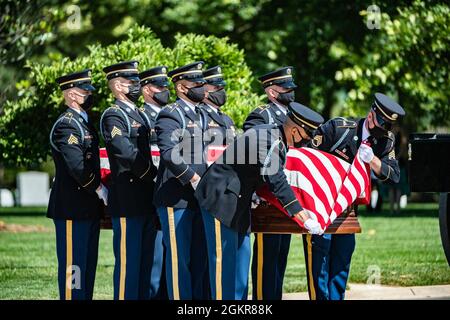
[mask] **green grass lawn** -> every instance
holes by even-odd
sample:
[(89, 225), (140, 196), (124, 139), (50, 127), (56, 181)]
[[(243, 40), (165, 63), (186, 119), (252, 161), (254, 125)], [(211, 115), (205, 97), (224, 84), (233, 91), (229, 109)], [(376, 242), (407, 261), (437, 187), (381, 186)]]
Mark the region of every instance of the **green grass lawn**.
[[(411, 205), (397, 217), (385, 212), (374, 214), (362, 212), (359, 217), (364, 233), (357, 235), (357, 243), (352, 262), (350, 282), (366, 283), (370, 275), (371, 266), (376, 266), (381, 272), (381, 284), (406, 286), (417, 285), (450, 284), (450, 270), (441, 247), (437, 214), (437, 205)], [(40, 210), (33, 211), (22, 208), (14, 211), (0, 209), (0, 220), (8, 224), (33, 225), (41, 225), (49, 230), (45, 232), (16, 233), (8, 232), (0, 232), (0, 299), (54, 299), (58, 297), (56, 279), (56, 258), (54, 229), (52, 221), (44, 217), (32, 214)], [(95, 294), (95, 299), (112, 299), (112, 277), (113, 269), (112, 232), (108, 230), (101, 230), (100, 247)], [(301, 237), (293, 236), (285, 281), (284, 292), (306, 291), (305, 267)]]

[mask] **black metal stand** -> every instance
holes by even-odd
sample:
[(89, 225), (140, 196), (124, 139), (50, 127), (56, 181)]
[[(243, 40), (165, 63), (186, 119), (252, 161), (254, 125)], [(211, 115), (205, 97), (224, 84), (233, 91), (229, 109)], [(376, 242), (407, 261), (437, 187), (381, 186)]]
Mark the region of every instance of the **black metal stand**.
[(439, 219), (441, 239), (443, 247), (449, 266), (450, 266), (450, 193), (440, 193), (439, 210)]

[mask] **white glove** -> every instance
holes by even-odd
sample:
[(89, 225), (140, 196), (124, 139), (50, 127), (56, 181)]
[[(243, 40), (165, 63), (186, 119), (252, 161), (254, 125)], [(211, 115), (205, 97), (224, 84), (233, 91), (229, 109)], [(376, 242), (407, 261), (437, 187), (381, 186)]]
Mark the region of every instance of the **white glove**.
[(307, 219), (304, 223), (304, 227), (308, 230), (310, 234), (314, 234), (319, 235), (323, 234), (323, 231), (319, 223), (316, 221), (310, 218), (311, 219)]
[(103, 200), (104, 205), (107, 206), (108, 190), (101, 182), (100, 185), (97, 189), (96, 192), (99, 198), (99, 199)]
[(201, 179), (200, 178), (195, 181), (193, 182), (190, 182), (193, 189), (196, 190), (197, 187)]
[(251, 209), (256, 209), (254, 208), (258, 207), (261, 202), (261, 198), (255, 193), (254, 192), (252, 196)]
[(368, 163), (369, 163), (373, 160), (374, 156), (374, 154), (372, 149), (370, 146), (363, 144), (361, 144), (359, 151), (360, 158), (363, 162)]

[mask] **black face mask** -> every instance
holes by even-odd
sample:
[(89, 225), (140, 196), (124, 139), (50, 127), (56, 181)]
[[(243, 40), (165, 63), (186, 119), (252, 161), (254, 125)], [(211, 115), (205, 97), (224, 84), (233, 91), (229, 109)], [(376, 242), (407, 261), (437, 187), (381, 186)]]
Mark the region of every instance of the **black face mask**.
[(162, 106), (166, 105), (169, 101), (170, 95), (170, 91), (168, 90), (163, 90), (165, 91), (158, 92), (153, 95), (153, 99), (161, 106)]
[(129, 86), (128, 87), (128, 93), (124, 95), (128, 98), (128, 99), (134, 103), (136, 103), (138, 100), (141, 94), (141, 88), (140, 84), (133, 84)]
[(222, 106), (226, 103), (227, 99), (226, 93), (224, 89), (221, 89), (213, 92), (209, 92), (208, 95), (208, 100), (209, 100), (216, 105), (220, 107), (221, 106)]
[(278, 97), (275, 99), (281, 104), (287, 106), (289, 103), (294, 101), (295, 97), (295, 93), (293, 90), (288, 92), (282, 93), (278, 92)]
[[(300, 131), (298, 131), (301, 138), (301, 140), (297, 142), (295, 141), (293, 133), (292, 135), (293, 147), (295, 148), (299, 148), (307, 146), (310, 140), (306, 138), (303, 137), (300, 133)], [(312, 133), (309, 132), (305, 130), (307, 133), (309, 138), (310, 138)]]
[(94, 103), (94, 98), (92, 94), (90, 94), (86, 96), (83, 103), (80, 106), (83, 110), (87, 111), (91, 109)]
[(302, 139), (301, 141), (295, 142), (294, 140), (293, 145), (293, 147), (296, 148), (300, 148), (306, 146), (308, 144), (308, 140)]
[(384, 129), (375, 125), (374, 126), (373, 128), (368, 127), (369, 134), (375, 138), (380, 138), (386, 135), (387, 133), (388, 132)]
[(196, 87), (188, 88), (188, 91), (186, 95), (190, 100), (196, 103), (203, 101), (203, 100), (205, 96), (205, 91), (204, 86), (200, 86)]

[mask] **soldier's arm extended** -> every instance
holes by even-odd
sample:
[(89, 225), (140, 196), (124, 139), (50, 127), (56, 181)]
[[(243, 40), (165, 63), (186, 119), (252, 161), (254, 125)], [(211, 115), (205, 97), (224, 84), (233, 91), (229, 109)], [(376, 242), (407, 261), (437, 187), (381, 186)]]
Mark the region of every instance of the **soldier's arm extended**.
[(86, 190), (92, 193), (94, 193), (97, 188), (100, 184), (100, 172), (96, 172), (92, 161), (86, 158), (88, 154), (85, 155), (82, 144), (83, 143), (80, 130), (74, 122), (76, 120), (65, 119), (60, 121), (54, 131), (52, 138), (54, 143), (57, 147), (62, 156), (67, 167), (68, 171), (78, 184)]
[[(377, 166), (379, 167), (379, 171), (374, 169), (375, 174), (379, 179), (380, 181), (385, 182), (389, 182), (398, 183), (400, 179), (400, 170), (398, 162), (395, 156), (395, 139), (394, 135), (390, 134), (389, 137), (390, 141), (388, 142), (388, 146), (386, 152), (379, 158), (379, 162)], [(373, 161), (377, 162), (375, 158)], [(372, 168), (372, 162), (371, 165)]]
[(178, 117), (176, 115), (177, 112), (170, 109), (169, 107), (160, 112), (156, 121), (155, 129), (157, 134), (157, 143), (160, 150), (160, 156), (165, 165), (183, 185), (189, 183), (196, 173), (183, 159), (180, 153), (181, 144), (178, 138), (182, 130)]
[(130, 136), (127, 125), (122, 116), (112, 110), (111, 111), (107, 111), (103, 118), (102, 124), (105, 141), (108, 147), (108, 151), (115, 155), (120, 164), (120, 166), (131, 173), (138, 178), (151, 181), (154, 177), (154, 172), (152, 162), (150, 156), (141, 153), (138, 148), (136, 148), (130, 140)]
[(268, 119), (267, 112), (269, 112), (268, 110), (264, 110), (266, 106), (261, 106), (252, 111), (248, 116), (245, 121), (243, 125), (243, 128), (244, 132), (253, 127), (257, 125), (266, 124), (267, 124), (269, 120)]
[(263, 179), (268, 185), (270, 190), (275, 196), (290, 216), (294, 216), (302, 210), (302, 208), (292, 189), (287, 180), (287, 178), (284, 172), (285, 156), (284, 144), (280, 143), (273, 149), (272, 154), (268, 155), (268, 162), (266, 162), (267, 170), (264, 169), (264, 163), (263, 166)]

